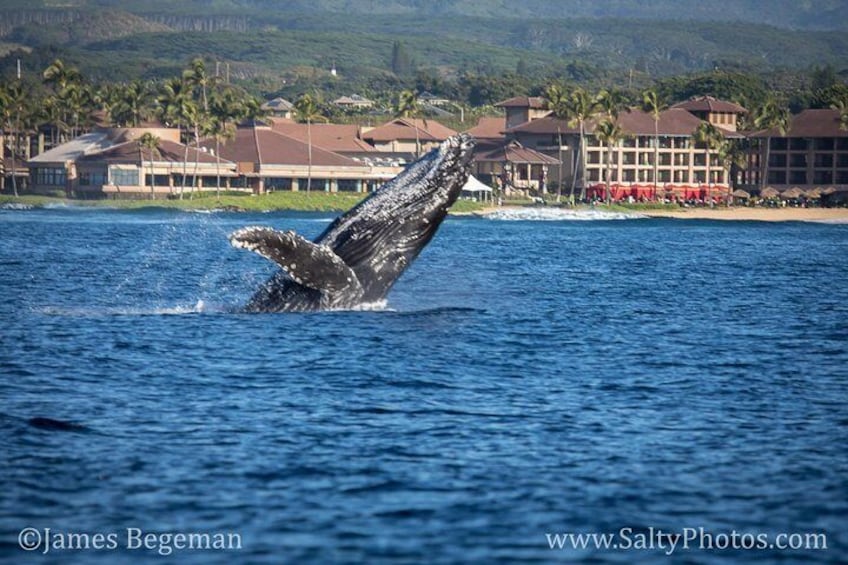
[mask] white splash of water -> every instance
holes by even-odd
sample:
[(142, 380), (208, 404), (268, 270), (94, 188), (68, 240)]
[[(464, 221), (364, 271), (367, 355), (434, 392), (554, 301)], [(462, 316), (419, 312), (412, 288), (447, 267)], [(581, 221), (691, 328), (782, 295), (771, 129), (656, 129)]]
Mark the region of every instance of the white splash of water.
[(540, 207), (538, 208), (506, 208), (496, 210), (480, 215), (487, 219), (503, 221), (593, 221), (626, 220), (645, 218), (646, 216), (635, 213), (626, 213), (587, 209), (574, 210), (570, 209)]
[(382, 299), (373, 302), (363, 303), (344, 309), (345, 311), (368, 312), (377, 312), (386, 311), (391, 312), (395, 310), (388, 308), (386, 299)]

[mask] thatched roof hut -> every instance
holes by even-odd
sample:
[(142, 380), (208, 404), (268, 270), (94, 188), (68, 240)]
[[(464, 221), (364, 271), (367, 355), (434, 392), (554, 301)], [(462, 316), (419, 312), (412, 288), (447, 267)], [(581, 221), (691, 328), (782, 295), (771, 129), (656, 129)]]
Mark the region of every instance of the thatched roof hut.
[(787, 199), (796, 199), (802, 196), (804, 192), (801, 188), (796, 186), (782, 192), (780, 197)]
[(750, 198), (750, 194), (746, 191), (741, 189), (736, 189), (730, 194), (735, 198), (748, 200)]
[(760, 192), (760, 196), (767, 199), (769, 198), (773, 198), (777, 197), (780, 193), (773, 187), (770, 186), (765, 188)]

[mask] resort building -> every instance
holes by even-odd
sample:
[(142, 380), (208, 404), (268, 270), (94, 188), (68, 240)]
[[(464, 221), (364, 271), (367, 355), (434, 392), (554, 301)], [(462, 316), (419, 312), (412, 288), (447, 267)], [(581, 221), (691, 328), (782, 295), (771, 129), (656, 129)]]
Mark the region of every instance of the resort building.
[(531, 121), (547, 116), (550, 112), (546, 109), (545, 100), (540, 97), (532, 97), (523, 96), (511, 98), (495, 104), (495, 107), (504, 108), (506, 122), (505, 129), (510, 129)]
[[(750, 150), (747, 171), (747, 183), (754, 189), (769, 185), (780, 191), (797, 187), (802, 189), (817, 188), (831, 192), (848, 192), (848, 130), (841, 127), (839, 111), (832, 109), (808, 109), (792, 117), (785, 135), (776, 129), (759, 131), (748, 136), (755, 142)], [(768, 152), (768, 167), (763, 168)]]
[[(611, 163), (607, 166), (607, 149), (594, 133), (598, 121), (590, 120), (585, 123), (586, 157), (585, 171), (580, 171), (579, 131), (575, 124), (546, 115), (506, 129), (507, 138), (520, 142), (523, 147), (535, 149), (551, 157), (562, 155), (562, 171), (563, 189), (574, 186), (576, 191), (591, 197), (601, 195), (605, 191), (607, 170), (614, 198), (652, 199), (657, 198), (695, 199), (724, 198), (730, 193), (729, 170), (719, 162), (718, 152), (696, 144), (691, 137), (703, 120), (682, 107), (673, 107), (661, 113), (657, 122), (647, 113), (635, 109), (620, 114), (617, 122), (625, 136), (612, 149)], [(527, 98), (526, 115), (538, 114), (538, 103)], [(744, 136), (717, 125), (718, 130), (727, 138), (741, 138)], [(558, 183), (560, 172), (558, 168), (553, 168), (547, 186)], [(506, 107), (516, 115), (520, 114), (516, 99), (511, 99)], [(658, 158), (655, 178), (654, 155)]]
[(261, 109), (267, 112), (269, 116), (287, 119), (292, 119), (295, 112), (294, 105), (286, 99), (278, 97), (261, 104)]
[(701, 120), (707, 121), (720, 128), (727, 131), (736, 132), (737, 130), (739, 118), (748, 112), (745, 108), (737, 104), (731, 102), (720, 100), (710, 96), (700, 96), (671, 106), (671, 108), (686, 110)]
[(333, 101), (333, 104), (346, 109), (364, 109), (373, 107), (374, 103), (370, 100), (357, 94), (354, 94), (350, 96), (343, 96)]
[(362, 139), (369, 143), (379, 151), (413, 156), (420, 151), (420, 155), (425, 153), (450, 137), (458, 133), (434, 120), (402, 118), (397, 118), (381, 126), (372, 129), (362, 128)]
[[(389, 165), (374, 165), (330, 151), (313, 143), (311, 147), (307, 142), (274, 131), (271, 126), (250, 125), (237, 128), (235, 137), (219, 147), (221, 157), (235, 163), (239, 185), (256, 193), (277, 190), (304, 191), (309, 184), (310, 190), (332, 192), (371, 192), (399, 173), (402, 167)], [(214, 147), (214, 142), (208, 141), (203, 145), (210, 149)]]
[(73, 183), (73, 192), (77, 197), (90, 198), (111, 197), (115, 198), (147, 195), (153, 198), (204, 190), (225, 189), (237, 175), (233, 163), (210, 154), (166, 139), (160, 139), (155, 148), (146, 147), (136, 139), (120, 143), (102, 151), (81, 156), (75, 162), (77, 176)]
[(527, 194), (527, 191), (545, 192), (545, 188), (549, 178), (549, 169), (560, 164), (557, 159), (523, 146), (517, 141), (513, 140), (505, 143), (479, 143), (475, 151), (474, 162), (474, 175), (481, 181), (491, 186), (501, 188), (508, 197), (514, 193)]
[[(312, 125), (315, 143), (281, 133), (270, 126), (251, 124), (237, 128), (233, 139), (218, 144), (212, 139), (202, 141), (199, 149), (179, 143), (180, 130), (165, 128), (113, 128), (87, 133), (29, 160), (33, 191), (43, 193), (62, 192), (90, 198), (135, 196), (166, 197), (186, 191), (232, 190), (259, 193), (275, 190), (304, 190), (364, 192), (373, 191), (401, 171), (406, 161), (378, 151), (356, 136), (357, 126), (330, 126)], [(308, 137), (296, 123), (281, 121), (274, 126)], [(145, 133), (151, 133), (157, 141), (152, 150), (140, 141)], [(336, 152), (323, 147), (319, 143), (332, 147), (343, 152)]]
[[(82, 197), (99, 197), (113, 195), (129, 195), (141, 193), (166, 194), (183, 185), (183, 176), (191, 175), (191, 185), (197, 175), (199, 185), (215, 186), (218, 170), (223, 167), (226, 176), (226, 163), (219, 165), (215, 157), (182, 145), (179, 141), (179, 129), (152, 126), (135, 128), (106, 128), (87, 133), (36, 156), (29, 160), (31, 188), (36, 193), (54, 193), (60, 191)], [(157, 140), (157, 147), (152, 152), (141, 145), (138, 140), (147, 132)], [(191, 170), (185, 171), (183, 165), (188, 160)], [(152, 177), (150, 171), (151, 164), (153, 168)]]

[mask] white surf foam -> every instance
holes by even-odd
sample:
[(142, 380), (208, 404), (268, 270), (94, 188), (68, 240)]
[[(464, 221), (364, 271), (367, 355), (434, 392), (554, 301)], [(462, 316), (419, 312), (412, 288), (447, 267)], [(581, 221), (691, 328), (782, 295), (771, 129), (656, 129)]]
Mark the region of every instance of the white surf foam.
[(602, 210), (582, 209), (577, 210), (558, 208), (538, 207), (540, 208), (505, 208), (482, 214), (484, 218), (503, 221), (594, 221), (627, 220), (645, 218), (646, 216), (636, 213), (611, 212)]

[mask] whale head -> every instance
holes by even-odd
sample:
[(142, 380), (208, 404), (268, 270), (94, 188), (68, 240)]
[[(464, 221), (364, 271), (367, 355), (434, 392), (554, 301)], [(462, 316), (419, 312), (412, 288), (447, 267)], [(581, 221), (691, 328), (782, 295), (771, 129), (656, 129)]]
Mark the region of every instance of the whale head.
[(451, 206), (455, 203), (468, 179), (473, 159), (474, 139), (465, 133), (448, 139), (415, 162), (360, 204), (336, 220), (317, 241), (332, 248), (354, 271), (364, 283), (365, 300), (381, 300), (396, 280), (434, 236)]

